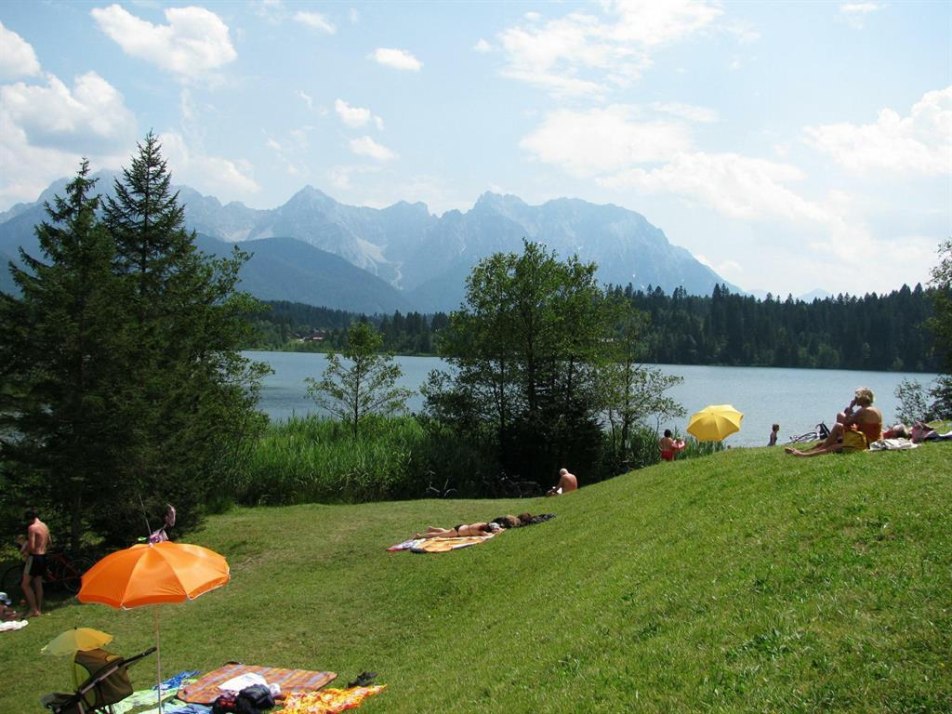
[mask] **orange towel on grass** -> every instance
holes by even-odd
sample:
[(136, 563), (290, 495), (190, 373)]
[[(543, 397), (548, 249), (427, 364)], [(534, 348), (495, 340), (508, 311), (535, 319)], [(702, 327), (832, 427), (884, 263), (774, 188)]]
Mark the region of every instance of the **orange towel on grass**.
[(287, 697), (283, 704), (282, 714), (334, 714), (359, 707), (366, 698), (385, 690), (386, 684), (366, 687), (355, 687), (347, 689), (336, 689), (332, 688), (314, 692), (304, 693), (293, 693)]

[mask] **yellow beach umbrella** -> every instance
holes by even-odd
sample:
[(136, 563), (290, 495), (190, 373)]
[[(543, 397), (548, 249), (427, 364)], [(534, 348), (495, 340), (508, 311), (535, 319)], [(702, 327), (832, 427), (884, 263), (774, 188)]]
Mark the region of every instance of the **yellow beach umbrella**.
[(692, 415), (687, 428), (688, 433), (692, 434), (698, 441), (719, 441), (740, 430), (743, 414), (729, 404), (710, 405)]
[(113, 635), (92, 628), (82, 627), (75, 627), (60, 634), (40, 650), (44, 654), (62, 656), (73, 656), (78, 651), (87, 651), (100, 648), (113, 640)]

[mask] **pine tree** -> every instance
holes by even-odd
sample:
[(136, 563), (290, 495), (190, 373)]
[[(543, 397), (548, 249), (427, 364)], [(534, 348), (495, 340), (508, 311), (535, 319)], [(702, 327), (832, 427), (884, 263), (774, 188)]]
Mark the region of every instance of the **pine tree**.
[(116, 476), (123, 486), (110, 495), (110, 508), (94, 517), (94, 524), (105, 537), (118, 540), (143, 530), (143, 513), (161, 513), (167, 501), (178, 506), (179, 528), (196, 524), (230, 469), (230, 458), (239, 444), (262, 426), (265, 418), (255, 411), (259, 381), (268, 368), (244, 358), (237, 352), (251, 331), (245, 316), (258, 310), (257, 302), (236, 290), (239, 270), (248, 257), (236, 249), (231, 258), (213, 259), (196, 250), (193, 234), (184, 229), (184, 212), (171, 188), (171, 177), (156, 137), (150, 133), (115, 187), (115, 198), (106, 201), (104, 221), (116, 245), (115, 270), (125, 285), (127, 317), (121, 349), (125, 373), (120, 412), (131, 430), (122, 446), (122, 463)]
[(116, 413), (116, 392), (122, 379), (116, 346), (123, 325), (121, 285), (112, 271), (114, 243), (96, 217), (100, 198), (91, 195), (96, 180), (90, 179), (88, 162), (84, 159), (76, 178), (66, 186), (66, 195), (45, 206), (49, 219), (35, 228), (44, 261), (20, 251), (24, 267), (11, 270), (21, 296), (4, 295), (0, 304), (0, 327), (4, 335), (2, 359), (11, 402), (4, 407), (3, 454), (14, 465), (8, 498), (41, 505), (46, 516), (62, 527), (68, 524), (71, 544), (76, 547), (86, 524), (83, 516), (108, 487), (103, 478), (115, 470), (117, 451), (111, 445), (122, 441), (125, 428)]

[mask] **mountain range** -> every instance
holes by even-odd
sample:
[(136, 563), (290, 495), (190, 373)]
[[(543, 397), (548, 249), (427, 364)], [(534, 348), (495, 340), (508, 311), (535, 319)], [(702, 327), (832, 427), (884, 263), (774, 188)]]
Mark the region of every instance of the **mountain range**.
[[(604, 283), (640, 288), (659, 287), (667, 293), (681, 286), (690, 294), (709, 295), (715, 284), (727, 284), (733, 291), (737, 290), (684, 249), (670, 244), (663, 232), (638, 213), (612, 205), (597, 205), (577, 199), (559, 198), (534, 207), (515, 196), (484, 193), (469, 211), (452, 210), (439, 216), (432, 215), (425, 204), (400, 202), (382, 209), (345, 205), (309, 185), (276, 209), (253, 209), (236, 202), (226, 204), (181, 185), (178, 198), (184, 207), (187, 227), (196, 232), (199, 249), (215, 255), (227, 254), (235, 243), (252, 256), (241, 272), (241, 288), (263, 299), (284, 300), (364, 313), (449, 311), (458, 308), (464, 296), (465, 280), (478, 261), (496, 252), (521, 252), (523, 238), (543, 244), (563, 259), (573, 256), (598, 264), (598, 278)], [(39, 254), (33, 227), (46, 218), (43, 205), (65, 189), (66, 178), (48, 187), (34, 204), (19, 204), (0, 215), (0, 257), (16, 259), (20, 246), (33, 256)], [(100, 172), (98, 189), (110, 194), (115, 174)], [(0, 279), (0, 288), (8, 289), (9, 280)]]

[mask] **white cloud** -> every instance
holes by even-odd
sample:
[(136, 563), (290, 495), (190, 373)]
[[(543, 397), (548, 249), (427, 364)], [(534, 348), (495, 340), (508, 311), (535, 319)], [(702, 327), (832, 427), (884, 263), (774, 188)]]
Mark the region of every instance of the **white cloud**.
[(481, 53), (488, 53), (492, 51), (492, 47), (489, 42), (482, 38), (480, 38), (473, 47), (474, 51)]
[(75, 78), (72, 88), (51, 74), (45, 76), (46, 84), (28, 85), (22, 82), (0, 86), (0, 207), (19, 201), (33, 201), (54, 180), (74, 174), (83, 156), (90, 160), (93, 170), (118, 168), (126, 158), (129, 148), (133, 146), (137, 130), (135, 118), (125, 106), (122, 96), (107, 82), (92, 71)]
[(195, 79), (207, 74), (234, 60), (238, 56), (229, 38), (229, 27), (215, 14), (201, 7), (169, 8), (165, 10), (166, 25), (154, 25), (131, 14), (117, 4), (104, 8), (94, 8), (90, 13), (101, 29), (129, 55), (145, 60), (184, 79)]
[(699, 152), (684, 152), (674, 156), (661, 167), (654, 169), (630, 168), (600, 179), (600, 184), (616, 189), (635, 188), (648, 192), (672, 193), (696, 201), (729, 217), (742, 220), (782, 218), (793, 221), (805, 219), (822, 222), (828, 220), (828, 214), (820, 207), (803, 199), (785, 185), (805, 178), (802, 172), (794, 166), (730, 153), (714, 154)]
[(305, 103), (309, 109), (313, 109), (314, 104), (313, 102), (313, 98), (302, 90), (298, 90), (296, 93), (298, 97), (302, 99)]
[(675, 117), (698, 123), (711, 123), (718, 121), (718, 115), (716, 111), (709, 108), (675, 102), (653, 102), (648, 106), (656, 112), (668, 114)]
[(559, 96), (577, 94), (601, 96), (614, 87), (626, 87), (652, 65), (649, 51), (659, 46), (680, 40), (700, 30), (714, 21), (722, 12), (717, 4), (687, 0), (605, 0), (600, 4), (604, 12), (601, 16), (576, 11), (539, 25), (537, 17), (529, 19), (529, 26), (509, 27), (498, 35), (509, 62), (502, 72), (505, 76), (539, 86)]
[(346, 102), (340, 99), (336, 99), (334, 105), (335, 111), (342, 122), (346, 125), (352, 127), (361, 127), (366, 125), (372, 121), (378, 129), (383, 129), (383, 122), (381, 118), (372, 114), (369, 109), (351, 106)]
[(561, 110), (549, 114), (540, 126), (520, 142), (521, 147), (545, 163), (555, 164), (576, 175), (589, 176), (622, 170), (634, 164), (660, 162), (691, 147), (690, 137), (683, 125), (671, 123), (635, 121), (636, 110), (630, 107), (617, 105), (583, 112)]
[(340, 165), (331, 167), (326, 173), (327, 179), (333, 187), (339, 190), (350, 190), (355, 188), (352, 178), (356, 175), (365, 177), (371, 175), (379, 173), (381, 167), (363, 164), (364, 165)]
[(865, 19), (869, 16), (885, 7), (882, 3), (874, 2), (854, 2), (841, 4), (839, 10), (842, 17), (850, 26), (856, 29), (861, 29), (864, 27)]
[(30, 85), (20, 82), (0, 87), (0, 112), (22, 131), (31, 145), (81, 151), (91, 153), (111, 152), (120, 146), (127, 146), (136, 133), (136, 120), (125, 106), (121, 94), (94, 71), (76, 77), (72, 89), (52, 74), (46, 75), (47, 85)]
[(388, 48), (377, 48), (370, 56), (378, 63), (398, 70), (419, 71), (423, 65), (419, 60), (410, 53), (404, 50)]
[(40, 65), (32, 46), (18, 34), (8, 29), (0, 21), (0, 80), (16, 79), (38, 75), (41, 69)]
[(368, 136), (364, 136), (359, 138), (354, 139), (349, 142), (350, 149), (355, 154), (372, 158), (379, 161), (388, 161), (394, 159), (397, 155), (390, 149), (378, 143)]
[(845, 123), (807, 127), (803, 130), (806, 143), (827, 154), (837, 163), (852, 172), (861, 173), (875, 171), (907, 175), (939, 176), (952, 174), (952, 85), (942, 90), (927, 92), (911, 109), (908, 116), (900, 116), (895, 110), (887, 108), (880, 111), (875, 123), (859, 125)]
[(659, 45), (679, 40), (697, 31), (713, 22), (723, 12), (718, 4), (694, 0), (667, 0), (660, 2), (653, 0), (617, 0), (605, 3), (607, 9), (618, 17), (616, 23), (607, 27), (606, 34), (614, 40), (620, 42), (634, 42), (648, 46)]
[(182, 135), (175, 132), (164, 132), (159, 135), (163, 156), (168, 163), (175, 183), (188, 185), (201, 192), (214, 195), (224, 201), (232, 200), (236, 197), (246, 197), (259, 191), (260, 187), (251, 176), (251, 168), (248, 163), (205, 154), (190, 147)]
[(294, 16), (295, 21), (313, 29), (329, 34), (335, 34), (337, 29), (335, 25), (328, 20), (322, 13), (303, 11), (299, 11)]

